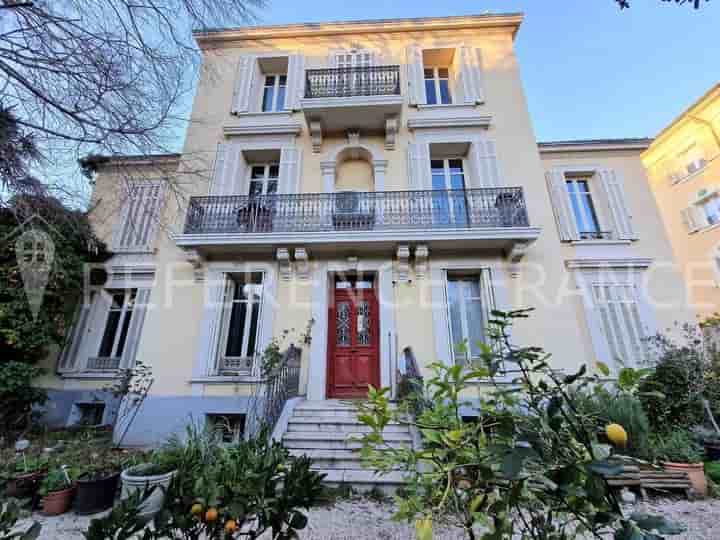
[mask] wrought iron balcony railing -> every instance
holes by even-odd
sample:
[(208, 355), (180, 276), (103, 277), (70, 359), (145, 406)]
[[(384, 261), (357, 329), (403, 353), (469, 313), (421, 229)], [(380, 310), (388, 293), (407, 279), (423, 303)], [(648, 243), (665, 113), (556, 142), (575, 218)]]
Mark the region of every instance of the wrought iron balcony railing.
[(394, 229), (458, 229), (528, 227), (529, 223), (522, 187), (451, 190), (361, 192), (347, 191), (332, 193), (278, 194), (255, 196), (223, 196), (191, 197), (189, 204), (185, 227), (185, 234), (248, 233), (278, 233), (387, 230)]
[(327, 69), (314, 69), (306, 71), (305, 98), (320, 98), (370, 96), (400, 95), (399, 65), (389, 65), (387, 66), (374, 66)]

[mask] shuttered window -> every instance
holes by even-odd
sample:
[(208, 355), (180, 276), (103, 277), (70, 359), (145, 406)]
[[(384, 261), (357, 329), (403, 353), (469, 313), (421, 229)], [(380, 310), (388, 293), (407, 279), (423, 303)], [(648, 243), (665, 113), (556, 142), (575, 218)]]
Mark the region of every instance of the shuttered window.
[(221, 341), (220, 372), (249, 372), (253, 370), (259, 334), (262, 301), (263, 295), (263, 274), (258, 272), (245, 275), (229, 276), (226, 285), (223, 315), (223, 336)]
[(450, 353), (454, 363), (465, 363), (480, 357), (481, 351), (480, 344), (487, 342), (487, 326), (490, 312), (493, 308), (493, 302), (488, 270), (476, 273), (448, 274), (446, 295), (451, 349)]
[(154, 244), (162, 201), (163, 189), (163, 181), (152, 181), (150, 182), (131, 182), (125, 192), (125, 198), (119, 226), (114, 237), (113, 251), (130, 251), (147, 252), (152, 250)]
[(598, 314), (604, 336), (606, 340), (609, 353), (616, 364), (630, 366), (641, 364), (648, 359), (646, 330), (642, 322), (636, 285), (632, 284), (625, 284), (596, 282), (591, 285), (593, 301)]

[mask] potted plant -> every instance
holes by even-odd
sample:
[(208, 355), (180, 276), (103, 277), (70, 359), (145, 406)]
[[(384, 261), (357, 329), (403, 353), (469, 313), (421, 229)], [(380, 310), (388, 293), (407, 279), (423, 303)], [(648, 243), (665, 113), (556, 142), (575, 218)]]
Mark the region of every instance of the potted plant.
[(66, 513), (70, 508), (72, 503), (75, 490), (74, 480), (75, 476), (74, 471), (66, 466), (64, 466), (51, 470), (43, 480), (39, 490), (42, 497), (42, 505), (44, 514), (50, 516), (60, 515)]
[(119, 485), (121, 465), (119, 456), (110, 452), (91, 455), (90, 463), (78, 477), (74, 509), (77, 514), (84, 515), (94, 514), (105, 510), (113, 506)]
[(14, 471), (8, 479), (6, 489), (6, 496), (9, 498), (24, 499), (33, 497), (37, 492), (40, 485), (47, 472), (47, 460), (41, 456), (28, 456), (23, 453), (15, 462), (14, 467)]
[(693, 428), (693, 431), (704, 448), (706, 457), (709, 461), (720, 461), (720, 433), (714, 430), (698, 426), (698, 427)]
[(671, 432), (657, 435), (652, 439), (651, 448), (655, 458), (665, 470), (686, 472), (694, 490), (701, 496), (707, 495), (707, 484), (702, 460), (703, 456), (703, 449), (696, 441), (692, 433), (684, 430), (676, 430)]
[(139, 518), (145, 521), (149, 521), (162, 509), (166, 492), (176, 471), (175, 463), (165, 462), (157, 458), (155, 463), (145, 463), (132, 466), (124, 470), (121, 475), (122, 485), (121, 499), (124, 500), (139, 491), (147, 495), (139, 507)]

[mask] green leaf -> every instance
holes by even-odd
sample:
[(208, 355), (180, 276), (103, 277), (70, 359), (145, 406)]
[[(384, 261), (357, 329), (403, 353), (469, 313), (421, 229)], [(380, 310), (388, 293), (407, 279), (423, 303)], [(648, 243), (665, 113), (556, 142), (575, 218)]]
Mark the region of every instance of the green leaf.
[(603, 362), (597, 361), (596, 366), (598, 370), (603, 376), (608, 377), (610, 374), (610, 370), (608, 366)]

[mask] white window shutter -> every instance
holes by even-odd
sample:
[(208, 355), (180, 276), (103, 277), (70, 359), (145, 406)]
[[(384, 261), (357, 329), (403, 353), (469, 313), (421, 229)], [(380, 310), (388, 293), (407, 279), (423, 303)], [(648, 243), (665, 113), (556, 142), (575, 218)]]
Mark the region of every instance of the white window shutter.
[(458, 53), (460, 56), (460, 64), (461, 78), (464, 102), (470, 104), (478, 104), (484, 101), (483, 83), (482, 78), (481, 50), (466, 46), (458, 48)]
[(408, 98), (409, 105), (417, 105), (426, 103), (424, 84), (424, 80), (422, 48), (418, 44), (413, 44), (406, 47)]
[(147, 288), (138, 289), (132, 312), (130, 324), (121, 362), (121, 369), (129, 369), (135, 366), (138, 349), (150, 296), (151, 289)]
[(570, 241), (579, 240), (580, 236), (578, 230), (574, 214), (572, 212), (564, 175), (562, 171), (557, 170), (546, 173), (546, 181), (557, 226), (561, 241)]
[(301, 149), (294, 147), (286, 147), (281, 149), (280, 166), (279, 176), (278, 193), (299, 193), (301, 168)]
[(224, 180), (224, 160), (228, 145), (224, 143), (219, 143), (217, 146), (216, 153), (211, 176), (209, 193), (211, 196), (224, 194), (223, 184)]
[(485, 188), (498, 187), (502, 185), (495, 145), (494, 141), (482, 140), (479, 139), (472, 142), (469, 150), (470, 172), (470, 181), (468, 187), (477, 188)]
[(634, 229), (626, 195), (619, 176), (613, 169), (602, 169), (598, 171), (609, 202), (610, 210), (614, 227), (613, 232), (618, 239), (632, 240), (638, 239)]
[(425, 143), (408, 143), (408, 163), (409, 185), (409, 190), (427, 190), (432, 188), (432, 182), (430, 170), (430, 159), (429, 144)]
[(686, 208), (681, 211), (681, 216), (683, 223), (687, 228), (688, 232), (692, 233), (702, 228), (703, 223), (703, 219), (699, 210), (695, 205), (691, 205), (690, 207)]
[(305, 85), (305, 57), (301, 54), (294, 54), (289, 56), (288, 61), (287, 86), (285, 108), (292, 111), (300, 110), (300, 100), (304, 97)]
[(130, 181), (124, 194), (126, 198), (123, 204), (123, 209), (120, 222), (114, 236), (113, 251), (149, 251), (153, 246), (164, 199), (164, 181)]
[(58, 361), (58, 370), (63, 371), (70, 371), (75, 367), (78, 359), (78, 353), (84, 336), (87, 332), (88, 319), (92, 304), (85, 301), (84, 295), (76, 311), (74, 323)]
[(253, 85), (253, 80), (255, 76), (255, 64), (257, 64), (256, 56), (250, 55), (241, 55), (237, 63), (231, 110), (231, 114), (236, 114), (250, 111), (250, 105), (251, 89)]

